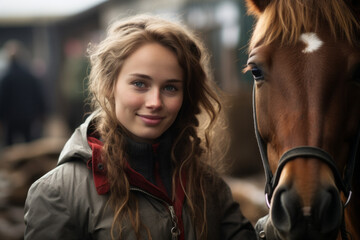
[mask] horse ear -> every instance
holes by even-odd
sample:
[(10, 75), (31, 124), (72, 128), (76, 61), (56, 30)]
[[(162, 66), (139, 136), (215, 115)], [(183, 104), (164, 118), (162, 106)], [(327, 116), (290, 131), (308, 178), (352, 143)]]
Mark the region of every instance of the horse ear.
[(265, 9), (270, 2), (270, 0), (246, 0), (246, 3), (248, 11), (249, 14), (256, 15), (256, 16), (261, 14)]

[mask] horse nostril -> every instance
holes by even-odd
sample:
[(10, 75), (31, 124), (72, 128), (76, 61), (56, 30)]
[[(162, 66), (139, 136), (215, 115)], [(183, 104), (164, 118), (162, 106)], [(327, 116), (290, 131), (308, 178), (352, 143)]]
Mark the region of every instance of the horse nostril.
[(314, 221), (319, 223), (319, 228), (321, 232), (325, 233), (330, 232), (339, 227), (341, 223), (342, 215), (342, 206), (338, 191), (335, 187), (330, 187), (327, 189), (323, 189), (319, 191), (315, 198), (313, 206), (314, 216), (315, 217)]
[(300, 204), (298, 195), (294, 189), (289, 189), (283, 185), (282, 187), (278, 187), (274, 194), (272, 202), (271, 212), (270, 212), (273, 223), (276, 228), (281, 231), (285, 232), (289, 232), (294, 224), (295, 224), (299, 213), (298, 209), (300, 209)]

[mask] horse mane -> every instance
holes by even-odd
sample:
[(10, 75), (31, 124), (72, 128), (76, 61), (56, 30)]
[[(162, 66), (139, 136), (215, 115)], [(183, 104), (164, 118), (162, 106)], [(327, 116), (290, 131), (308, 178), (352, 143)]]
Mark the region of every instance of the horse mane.
[(322, 24), (326, 24), (335, 39), (345, 39), (353, 45), (359, 42), (360, 22), (359, 17), (344, 0), (284, 0), (272, 0), (260, 15), (253, 10), (249, 13), (258, 17), (258, 21), (254, 30), (250, 45), (250, 50), (260, 41), (266, 45), (272, 43), (275, 39), (280, 39), (280, 44), (295, 44), (303, 32), (310, 32), (321, 28)]

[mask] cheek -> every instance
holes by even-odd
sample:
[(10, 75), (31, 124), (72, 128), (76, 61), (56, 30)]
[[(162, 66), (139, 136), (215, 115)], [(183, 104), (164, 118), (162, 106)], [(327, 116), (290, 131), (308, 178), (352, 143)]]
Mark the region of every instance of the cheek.
[(182, 97), (178, 97), (180, 98), (175, 99), (168, 104), (168, 108), (170, 112), (171, 112), (175, 115), (177, 115), (181, 108), (183, 102), (183, 98)]
[(119, 120), (124, 118), (129, 117), (128, 114), (131, 114), (136, 112), (142, 106), (143, 102), (141, 98), (137, 97), (131, 96), (128, 94), (125, 93), (120, 95), (115, 98), (115, 103), (116, 115), (118, 119)]
[(116, 95), (115, 97), (115, 104), (120, 108), (135, 108), (141, 106), (143, 103), (143, 98), (133, 94), (130, 93), (132, 92), (127, 91), (123, 91)]

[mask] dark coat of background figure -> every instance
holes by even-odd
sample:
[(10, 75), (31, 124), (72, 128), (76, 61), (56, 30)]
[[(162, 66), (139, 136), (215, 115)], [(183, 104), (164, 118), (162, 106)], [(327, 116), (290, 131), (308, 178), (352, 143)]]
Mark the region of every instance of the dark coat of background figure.
[[(0, 81), (0, 119), (4, 129), (6, 137), (5, 140), (5, 145), (11, 145), (17, 141), (21, 141), (30, 142), (41, 135), (40, 124), (34, 125), (37, 123), (43, 118), (45, 111), (45, 103), (43, 93), (43, 89), (41, 88), (40, 81), (31, 73), (29, 69), (20, 62), (16, 57), (11, 57), (8, 68)], [(33, 130), (37, 127), (37, 131)]]

